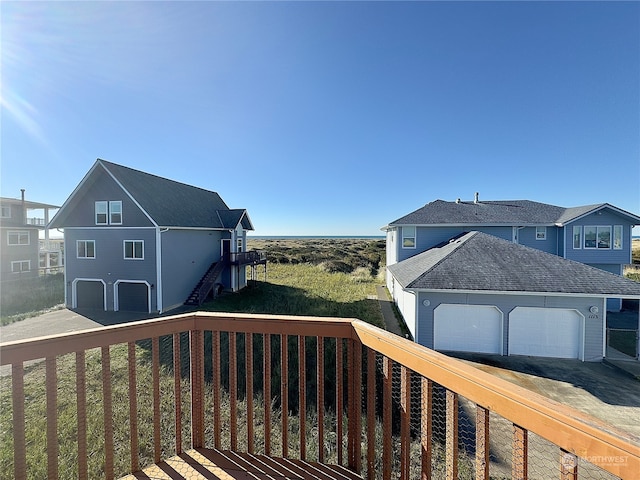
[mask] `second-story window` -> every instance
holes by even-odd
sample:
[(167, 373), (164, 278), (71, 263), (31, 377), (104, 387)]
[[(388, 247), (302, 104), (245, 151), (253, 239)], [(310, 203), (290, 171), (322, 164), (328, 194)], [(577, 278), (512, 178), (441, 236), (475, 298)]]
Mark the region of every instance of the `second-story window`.
[(238, 238), (237, 241), (237, 252), (242, 252), (243, 250), (243, 240), (242, 238)]
[(406, 226), (402, 228), (402, 248), (416, 248), (416, 226)]
[(30, 244), (30, 237), (28, 231), (9, 231), (8, 233), (7, 242), (9, 246), (28, 245)]
[(144, 240), (124, 240), (124, 259), (144, 259)]
[(77, 258), (95, 258), (95, 240), (76, 240), (77, 250)]
[(623, 226), (621, 225), (614, 225), (613, 230), (613, 249), (618, 250), (622, 249), (623, 247)]
[(584, 226), (584, 249), (611, 249), (611, 226)]
[(11, 207), (9, 206), (1, 206), (1, 212), (0, 217), (3, 218), (11, 218)]
[(547, 228), (543, 226), (537, 226), (536, 229), (536, 240), (546, 240)]
[(580, 226), (574, 226), (573, 229), (573, 248), (576, 249), (581, 249), (582, 247), (582, 227)]

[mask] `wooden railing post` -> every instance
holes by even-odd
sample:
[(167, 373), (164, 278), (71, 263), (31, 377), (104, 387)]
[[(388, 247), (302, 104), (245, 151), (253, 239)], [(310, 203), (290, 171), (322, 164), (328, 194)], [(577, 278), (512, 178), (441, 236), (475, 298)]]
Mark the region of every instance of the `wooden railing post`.
[(24, 393), (24, 367), (22, 362), (12, 364), (12, 395), (13, 417), (14, 447), (14, 475), (16, 479), (22, 480), (27, 478), (26, 467), (26, 450), (25, 427), (25, 410), (24, 406), (25, 402)]
[(174, 414), (175, 436), (175, 442), (176, 454), (182, 454), (182, 412), (181, 377), (181, 344), (180, 333), (173, 334), (173, 359), (174, 381), (174, 401), (175, 409)]
[(87, 450), (87, 422), (86, 399), (86, 356), (84, 351), (80, 351), (76, 353), (76, 398), (77, 420), (77, 447), (78, 451), (77, 455), (78, 463), (78, 480), (88, 480)]
[(220, 392), (221, 388), (221, 370), (220, 361), (221, 357), (220, 352), (220, 331), (212, 331), (212, 368), (213, 408), (214, 442), (214, 448), (219, 449), (221, 448), (221, 431), (222, 427), (221, 416), (221, 396)]
[(53, 479), (58, 478), (58, 456), (57, 421), (57, 386), (56, 357), (47, 357), (45, 362), (46, 376), (46, 415), (47, 419), (46, 436), (47, 466), (48, 478)]
[(422, 403), (421, 410), (421, 480), (430, 480), (432, 476), (432, 402), (433, 382), (425, 377), (421, 377), (421, 399)]
[(301, 334), (298, 338), (298, 404), (300, 447), (300, 459), (305, 462), (306, 459), (306, 378), (306, 360), (305, 337)]
[(202, 448), (204, 445), (204, 411), (203, 392), (204, 376), (203, 345), (203, 332), (200, 330), (193, 330), (189, 332), (190, 340), (190, 358), (191, 390), (191, 424), (192, 448)]
[(375, 479), (375, 462), (376, 446), (375, 423), (376, 375), (376, 352), (368, 347), (367, 352), (367, 478)]
[(271, 454), (271, 334), (263, 334), (263, 376), (264, 420), (264, 454), (268, 456)]
[(400, 478), (404, 480), (408, 480), (410, 468), (410, 444), (411, 440), (410, 435), (411, 387), (411, 372), (403, 365), (401, 368), (401, 465)]
[(392, 361), (384, 355), (383, 360), (383, 396), (382, 400), (383, 404), (383, 428), (383, 480), (391, 480), (392, 442), (392, 381)]

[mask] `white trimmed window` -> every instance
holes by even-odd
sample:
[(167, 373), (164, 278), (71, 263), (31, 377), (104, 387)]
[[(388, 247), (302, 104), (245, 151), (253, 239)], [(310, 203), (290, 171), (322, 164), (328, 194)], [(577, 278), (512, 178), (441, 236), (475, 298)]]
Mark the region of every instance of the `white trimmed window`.
[(243, 250), (243, 239), (241, 238), (237, 238), (237, 252), (242, 252)]
[(536, 229), (536, 237), (535, 235), (536, 240), (546, 240), (547, 232), (547, 227), (543, 226), (537, 226)]
[(416, 248), (416, 226), (406, 226), (402, 228), (402, 248)]
[(30, 244), (30, 238), (29, 231), (8, 231), (7, 243), (9, 246), (28, 245)]
[(96, 225), (104, 225), (108, 224), (108, 201), (95, 201), (95, 221)]
[(614, 225), (613, 228), (613, 249), (618, 250), (622, 249), (623, 247), (623, 226), (621, 225)]
[(574, 226), (573, 229), (573, 248), (576, 249), (581, 249), (582, 247), (582, 227), (580, 226)]
[(27, 272), (31, 270), (30, 264), (30, 260), (23, 260), (19, 261), (12, 261), (11, 264), (11, 269), (12, 273), (16, 273)]
[(611, 226), (584, 226), (584, 249), (611, 249)]
[(144, 259), (144, 240), (124, 240), (124, 259)]
[(122, 224), (122, 201), (110, 201), (109, 206), (110, 224), (114, 225), (118, 224)]
[(77, 250), (77, 258), (95, 258), (95, 240), (76, 240)]

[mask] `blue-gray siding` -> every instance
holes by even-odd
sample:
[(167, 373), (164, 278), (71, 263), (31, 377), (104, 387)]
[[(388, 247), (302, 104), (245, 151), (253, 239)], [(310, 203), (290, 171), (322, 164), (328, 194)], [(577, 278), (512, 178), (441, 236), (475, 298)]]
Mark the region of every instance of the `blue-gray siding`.
[(188, 296), (213, 262), (219, 260), (221, 255), (221, 241), (222, 235), (230, 236), (228, 232), (196, 230), (169, 230), (161, 233), (162, 245), (162, 274), (163, 306), (164, 310), (180, 305), (186, 301)]
[[(141, 229), (111, 227), (107, 228), (73, 229), (68, 227), (65, 231), (65, 259), (68, 285), (78, 278), (102, 279), (106, 285), (107, 310), (114, 310), (114, 284), (118, 281), (145, 281), (150, 285), (157, 282), (156, 265), (156, 254), (155, 229), (151, 228)], [(144, 260), (124, 259), (124, 240), (142, 240), (144, 244)], [(95, 258), (77, 258), (77, 240), (95, 240)], [(151, 311), (157, 310), (157, 302), (154, 295), (155, 288), (152, 292)], [(72, 306), (72, 289), (67, 288), (67, 305)]]

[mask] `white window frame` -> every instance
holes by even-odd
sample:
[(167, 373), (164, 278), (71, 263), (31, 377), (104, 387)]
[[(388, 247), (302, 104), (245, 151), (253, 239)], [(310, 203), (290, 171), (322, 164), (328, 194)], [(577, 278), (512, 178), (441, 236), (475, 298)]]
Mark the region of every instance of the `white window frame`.
[[(583, 245), (585, 249), (596, 250), (611, 250), (612, 246), (612, 227), (609, 225), (584, 225), (585, 230), (584, 241)], [(587, 246), (586, 243), (587, 242), (586, 235), (586, 229), (590, 229), (595, 228), (596, 230), (595, 246)], [(599, 241), (600, 233), (608, 229), (609, 235), (609, 245), (606, 247), (599, 247)]]
[(612, 235), (612, 248), (615, 250), (622, 250), (624, 242), (623, 240), (624, 236), (624, 229), (623, 225), (614, 225)]
[(536, 231), (535, 236), (536, 240), (546, 240), (547, 236), (547, 227), (545, 226), (536, 226)]
[[(402, 229), (402, 245), (401, 243), (403, 249), (415, 249), (416, 247), (417, 228), (414, 226), (403, 226)], [(408, 234), (412, 232), (412, 235)]]
[[(20, 273), (27, 272), (31, 271), (31, 261), (29, 260), (20, 260), (16, 261), (12, 261), (11, 264), (11, 272), (14, 273)], [(25, 263), (27, 267), (26, 269), (22, 268)], [(19, 265), (19, 269), (14, 268)]]
[(9, 205), (2, 205), (0, 209), (0, 217), (3, 218), (11, 218), (11, 206)]
[[(108, 201), (95, 201), (95, 225), (107, 225), (109, 220), (108, 207)], [(104, 217), (104, 221), (99, 221), (99, 215)]]
[[(7, 246), (23, 246), (30, 245), (30, 232), (27, 230), (12, 230), (7, 232)], [(21, 239), (25, 237), (26, 235), (26, 242), (22, 242)], [(16, 241), (12, 241), (12, 237), (16, 237)]]
[(573, 249), (581, 249), (582, 247), (582, 226), (573, 226), (573, 235), (572, 239)]
[[(112, 225), (122, 225), (122, 201), (109, 201), (109, 223)], [(114, 215), (119, 215), (119, 221), (114, 221)]]
[[(96, 253), (95, 240), (76, 240), (76, 257), (79, 259), (95, 259), (96, 257)], [(93, 244), (93, 256), (87, 256), (87, 252), (88, 250), (87, 245), (89, 244)], [(79, 248), (78, 248), (81, 243), (84, 243), (84, 249), (85, 255), (80, 257), (79, 252)]]
[[(144, 240), (123, 240), (123, 258), (126, 260), (144, 260)], [(136, 244), (140, 244), (141, 248), (141, 257), (136, 257)], [(132, 256), (127, 256), (127, 244), (132, 244), (131, 250)]]

